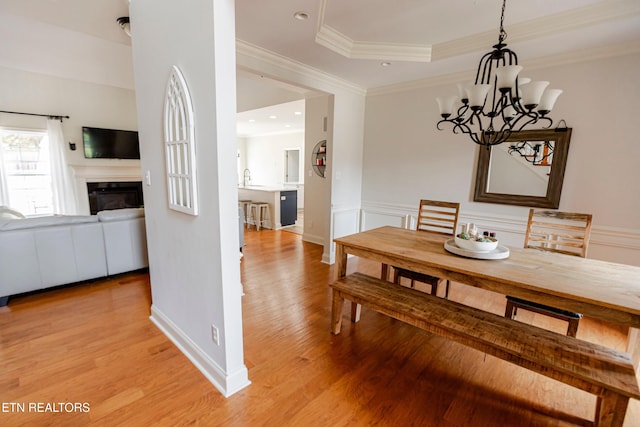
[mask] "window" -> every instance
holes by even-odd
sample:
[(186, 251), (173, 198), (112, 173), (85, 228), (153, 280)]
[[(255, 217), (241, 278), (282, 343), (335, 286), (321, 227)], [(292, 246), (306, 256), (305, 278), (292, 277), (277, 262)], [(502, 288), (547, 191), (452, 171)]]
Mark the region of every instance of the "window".
[(11, 129), (0, 129), (0, 164), (2, 168), (0, 179), (0, 202), (13, 208), (28, 216), (53, 214), (53, 196), (49, 144), (47, 133), (43, 131), (31, 131)]

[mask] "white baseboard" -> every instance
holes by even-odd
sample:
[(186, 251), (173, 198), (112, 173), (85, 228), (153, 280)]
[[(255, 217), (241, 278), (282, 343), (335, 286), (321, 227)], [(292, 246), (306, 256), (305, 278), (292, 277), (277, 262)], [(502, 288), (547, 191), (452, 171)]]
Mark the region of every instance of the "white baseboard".
[(324, 246), (324, 237), (305, 232), (302, 236), (302, 240), (308, 242)]
[(178, 348), (225, 397), (228, 397), (251, 384), (248, 378), (248, 371), (244, 365), (238, 371), (231, 373), (227, 373), (214, 361), (205, 353), (176, 325), (156, 307), (152, 305), (150, 319)]

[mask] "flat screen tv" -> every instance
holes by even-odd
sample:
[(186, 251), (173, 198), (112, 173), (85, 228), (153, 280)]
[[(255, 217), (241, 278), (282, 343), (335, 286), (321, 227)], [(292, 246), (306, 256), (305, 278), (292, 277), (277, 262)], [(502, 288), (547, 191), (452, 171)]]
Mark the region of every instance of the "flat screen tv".
[(85, 158), (104, 158), (127, 159), (140, 159), (138, 132), (88, 127), (82, 127), (84, 151)]

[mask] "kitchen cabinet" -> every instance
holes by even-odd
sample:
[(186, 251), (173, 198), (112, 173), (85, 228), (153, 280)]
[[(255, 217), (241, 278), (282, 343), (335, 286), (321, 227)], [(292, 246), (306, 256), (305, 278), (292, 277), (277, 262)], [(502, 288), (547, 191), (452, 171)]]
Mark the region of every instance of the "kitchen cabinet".
[(280, 191), (280, 218), (281, 226), (287, 226), (295, 224), (297, 217), (297, 193), (296, 189), (291, 191)]

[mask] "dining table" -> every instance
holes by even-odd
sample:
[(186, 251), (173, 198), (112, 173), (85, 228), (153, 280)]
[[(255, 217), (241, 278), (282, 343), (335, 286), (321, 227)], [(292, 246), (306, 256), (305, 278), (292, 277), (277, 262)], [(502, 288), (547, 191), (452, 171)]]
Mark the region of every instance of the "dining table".
[[(381, 278), (388, 279), (388, 266), (398, 267), (467, 285), (544, 304), (629, 327), (627, 351), (632, 355), (636, 371), (640, 362), (640, 267), (528, 248), (508, 247), (508, 256), (496, 259), (481, 259), (455, 254), (445, 248), (445, 243), (453, 244), (452, 237), (425, 231), (417, 231), (391, 226), (385, 226), (334, 239), (336, 250), (335, 279), (346, 277), (348, 255), (370, 259), (381, 263)], [(351, 321), (359, 321), (360, 309), (359, 304), (352, 304)]]

